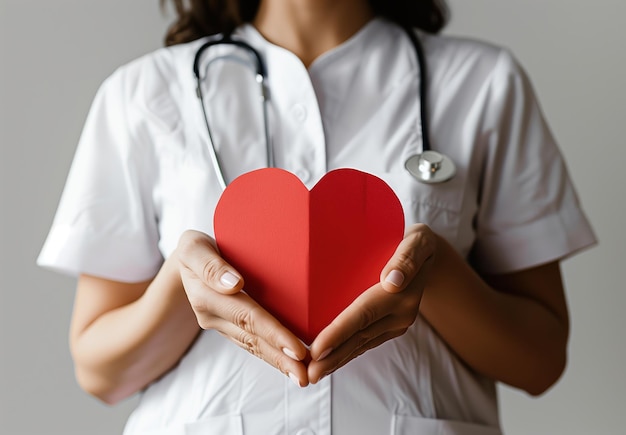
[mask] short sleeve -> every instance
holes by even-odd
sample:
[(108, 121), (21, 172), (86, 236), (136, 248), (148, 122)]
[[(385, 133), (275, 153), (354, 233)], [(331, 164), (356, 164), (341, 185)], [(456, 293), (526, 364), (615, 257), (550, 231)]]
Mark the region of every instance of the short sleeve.
[(486, 148), (479, 202), (479, 211), (475, 221), (477, 238), (472, 253), (472, 261), (482, 273), (506, 273), (531, 267), (561, 259), (595, 243), (595, 238), (589, 223), (582, 210), (561, 154), (545, 121), (531, 85), (523, 70), (508, 52), (502, 50), (492, 75), (489, 93), (489, 102), (485, 112), (483, 133), (486, 140)]
[(72, 275), (90, 274), (114, 280), (129, 282), (143, 281), (154, 276), (163, 261), (158, 248), (158, 226), (152, 196), (154, 168), (149, 146), (141, 141), (133, 130), (133, 119), (129, 101), (132, 94), (132, 86), (123, 70), (118, 70), (102, 84), (94, 100), (85, 124), (53, 224), (37, 261), (41, 266)]

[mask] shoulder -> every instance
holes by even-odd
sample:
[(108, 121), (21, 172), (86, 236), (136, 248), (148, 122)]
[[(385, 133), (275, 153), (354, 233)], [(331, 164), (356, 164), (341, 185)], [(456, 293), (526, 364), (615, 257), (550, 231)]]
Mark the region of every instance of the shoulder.
[(198, 40), (189, 43), (168, 47), (161, 48), (133, 60), (117, 68), (103, 83), (99, 92), (102, 97), (116, 102), (124, 107), (131, 119), (142, 118), (144, 122), (152, 120), (154, 126), (171, 130), (179, 122), (181, 107), (186, 95), (194, 92), (193, 60), (197, 49), (204, 41)]
[(154, 87), (160, 88), (165, 83), (175, 84), (193, 73), (193, 61), (196, 51), (204, 41), (204, 38), (187, 43), (168, 47), (164, 47), (142, 56), (128, 63), (117, 68), (111, 76), (111, 78), (117, 78), (126, 82), (128, 86), (136, 87), (140, 86), (145, 89), (154, 91)]
[(475, 85), (488, 84), (498, 80), (513, 76), (525, 76), (524, 71), (511, 51), (505, 47), (485, 41), (470, 38), (446, 35), (440, 35), (422, 34), (422, 38), (430, 72), (432, 79), (446, 83), (451, 81), (475, 83)]

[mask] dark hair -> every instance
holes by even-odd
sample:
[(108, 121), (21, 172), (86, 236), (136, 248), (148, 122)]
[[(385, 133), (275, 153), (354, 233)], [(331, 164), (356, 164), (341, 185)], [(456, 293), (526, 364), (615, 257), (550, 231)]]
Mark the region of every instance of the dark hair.
[[(191, 41), (209, 35), (229, 32), (239, 25), (243, 23), (252, 21), (257, 11), (260, 0), (161, 0), (162, 7), (171, 2), (177, 17), (166, 33), (165, 42), (167, 46)], [(449, 15), (449, 11), (445, 0), (369, 0), (374, 13), (404, 26), (416, 27), (430, 33), (437, 33), (446, 25)]]

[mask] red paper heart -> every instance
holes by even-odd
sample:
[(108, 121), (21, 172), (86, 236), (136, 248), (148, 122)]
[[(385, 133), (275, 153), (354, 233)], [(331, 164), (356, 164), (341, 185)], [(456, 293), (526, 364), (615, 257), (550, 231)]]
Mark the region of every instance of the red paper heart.
[(393, 253), (403, 236), (404, 222), (402, 207), (397, 197), (385, 182), (375, 176), (351, 169), (339, 169), (327, 173), (310, 192), (295, 175), (281, 169), (269, 168), (249, 172), (235, 179), (225, 190), (216, 207), (214, 219), (215, 237), (222, 256), (241, 273), (245, 281), (245, 291), (307, 344), (362, 292), (379, 281), (380, 272)]

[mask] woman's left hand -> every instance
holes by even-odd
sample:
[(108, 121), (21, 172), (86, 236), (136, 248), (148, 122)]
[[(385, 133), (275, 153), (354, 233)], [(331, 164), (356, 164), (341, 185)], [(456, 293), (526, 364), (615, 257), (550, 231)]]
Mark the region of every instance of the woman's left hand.
[(310, 350), (312, 360), (308, 367), (308, 375), (310, 383), (316, 383), (323, 377), (333, 372), (368, 350), (378, 346), (386, 341), (401, 335), (413, 324), (417, 316), (427, 274), (436, 251), (437, 237), (427, 225), (417, 224), (410, 227), (392, 257), (381, 272), (381, 281), (364, 292), (326, 327), (315, 339)]

